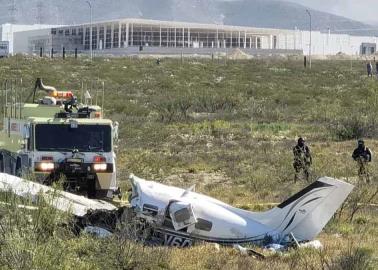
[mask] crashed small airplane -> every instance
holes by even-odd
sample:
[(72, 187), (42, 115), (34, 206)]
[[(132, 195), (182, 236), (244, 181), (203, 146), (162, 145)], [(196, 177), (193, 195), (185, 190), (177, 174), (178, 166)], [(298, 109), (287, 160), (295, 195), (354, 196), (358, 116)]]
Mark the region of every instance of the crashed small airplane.
[(331, 178), (325, 177), (321, 178), (274, 208), (265, 212), (257, 213), (239, 209), (207, 196), (196, 193), (192, 188), (187, 190), (141, 179), (133, 175), (130, 176), (132, 191), (129, 198), (130, 206), (118, 208), (106, 202), (89, 199), (63, 191), (55, 192), (53, 188), (49, 187), (13, 176), (0, 173), (0, 191), (9, 191), (23, 197), (45, 196), (51, 206), (63, 211), (72, 213), (76, 218), (75, 228), (101, 236), (106, 236), (112, 233), (117, 233), (120, 224), (134, 224), (133, 228), (138, 231), (135, 235), (142, 236), (137, 239), (147, 244), (181, 247), (191, 246), (197, 242), (211, 242), (226, 245), (252, 244), (263, 245), (272, 244), (291, 245), (294, 241), (299, 243), (313, 240), (320, 232), (347, 197), (353, 189), (353, 185)]
[(274, 208), (266, 212), (256, 213), (236, 208), (210, 197), (193, 192), (191, 189), (187, 190), (168, 186), (158, 183), (144, 180), (131, 175), (130, 180), (132, 184), (132, 192), (130, 203), (137, 217), (146, 223), (146, 227), (152, 227), (152, 233), (151, 237), (163, 245), (181, 247), (190, 246), (197, 241), (211, 242), (228, 245), (248, 243), (263, 245), (274, 243), (289, 245), (294, 241), (305, 242), (313, 240), (322, 230), (353, 189), (353, 185), (334, 179), (326, 177), (321, 178)]

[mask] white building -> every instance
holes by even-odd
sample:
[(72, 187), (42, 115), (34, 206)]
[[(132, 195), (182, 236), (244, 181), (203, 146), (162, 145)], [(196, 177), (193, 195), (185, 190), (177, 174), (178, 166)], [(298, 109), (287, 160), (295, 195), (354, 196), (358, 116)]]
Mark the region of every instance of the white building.
[(0, 41), (8, 41), (9, 43), (9, 53), (13, 55), (14, 49), (14, 33), (15, 33), (23, 31), (44, 29), (53, 27), (55, 26), (49, 25), (20, 25), (5, 23), (7, 24), (4, 24), (0, 25)]
[[(89, 51), (91, 47), (95, 52), (121, 55), (140, 52), (155, 53), (207, 53), (217, 51), (226, 51), (235, 47), (253, 54), (272, 53), (302, 53), (306, 55), (310, 53), (310, 31), (261, 28), (221, 25), (149, 20), (141, 19), (121, 19), (116, 20), (75, 25), (16, 32), (14, 36), (15, 47), (15, 53), (38, 53), (41, 49), (45, 52), (53, 51), (58, 52), (63, 50), (72, 51), (76, 49), (80, 51)], [(354, 36), (342, 34), (324, 33), (317, 31), (311, 31), (311, 54), (316, 55), (334, 55), (338, 53), (353, 55), (360, 53), (362, 44), (372, 44), (376, 46), (378, 41), (377, 37)], [(364, 50), (367, 55), (376, 51)]]

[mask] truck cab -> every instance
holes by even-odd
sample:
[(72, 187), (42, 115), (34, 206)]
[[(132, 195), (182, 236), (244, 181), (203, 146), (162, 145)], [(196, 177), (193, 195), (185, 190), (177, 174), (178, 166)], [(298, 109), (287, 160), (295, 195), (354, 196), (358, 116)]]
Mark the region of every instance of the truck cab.
[(116, 156), (114, 150), (114, 126), (111, 120), (102, 118), (102, 110), (100, 106), (77, 104), (75, 111), (67, 108), (67, 104), (73, 96), (69, 95), (69, 99), (62, 102), (51, 102), (50, 98), (45, 98), (36, 103), (7, 104), (3, 122), (4, 127), (0, 137), (0, 171), (15, 175), (26, 177), (44, 184), (50, 185), (57, 181), (61, 181), (65, 190), (76, 193), (86, 195), (91, 198), (111, 198), (119, 192), (116, 177)]

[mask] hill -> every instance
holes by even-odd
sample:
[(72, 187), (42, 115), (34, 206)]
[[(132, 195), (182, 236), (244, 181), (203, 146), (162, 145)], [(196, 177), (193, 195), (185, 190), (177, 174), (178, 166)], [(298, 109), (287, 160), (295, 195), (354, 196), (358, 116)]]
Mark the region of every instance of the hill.
[[(306, 7), (295, 3), (273, 0), (238, 0), (234, 1), (220, 0), (136, 0), (93, 0), (94, 20), (105, 20), (123, 18), (141, 18), (163, 20), (172, 20), (192, 22), (213, 23), (236, 25), (292, 29), (296, 27), (300, 29), (309, 29), (309, 19), (305, 11)], [(8, 0), (0, 0), (0, 23), (12, 21), (19, 23), (67, 24), (89, 22), (89, 7), (85, 1), (67, 0), (53, 0), (49, 1), (31, 0), (17, 0), (14, 9)], [(368, 25), (342, 17), (319, 11), (311, 10), (313, 18), (313, 29), (325, 31), (329, 28), (340, 33), (347, 33), (363, 35), (377, 34), (378, 31), (362, 31), (357, 29), (372, 28)]]

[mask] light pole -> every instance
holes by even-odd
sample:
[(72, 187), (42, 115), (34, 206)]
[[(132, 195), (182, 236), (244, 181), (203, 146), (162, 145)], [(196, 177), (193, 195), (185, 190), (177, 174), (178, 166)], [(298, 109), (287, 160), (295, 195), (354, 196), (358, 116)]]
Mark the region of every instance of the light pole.
[(90, 59), (93, 60), (93, 56), (92, 39), (92, 33), (93, 35), (92, 30), (92, 5), (90, 1), (88, 0), (86, 2), (88, 5), (90, 9), (90, 35), (89, 40), (90, 38), (89, 42), (90, 46)]
[(311, 70), (312, 62), (311, 58), (312, 54), (312, 17), (310, 12), (307, 8), (306, 11), (309, 16), (310, 22), (310, 37), (309, 52), (309, 66)]

